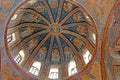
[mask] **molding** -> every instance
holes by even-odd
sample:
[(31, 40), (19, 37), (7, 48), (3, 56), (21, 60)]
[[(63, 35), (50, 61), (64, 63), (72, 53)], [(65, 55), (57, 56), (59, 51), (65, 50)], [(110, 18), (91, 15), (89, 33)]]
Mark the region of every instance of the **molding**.
[(112, 16), (114, 13), (116, 9), (120, 4), (120, 0), (118, 0), (114, 5), (110, 12), (110, 14), (109, 14), (104, 28), (104, 32), (102, 36), (102, 40), (101, 49), (100, 64), (101, 68), (101, 79), (103, 80), (107, 80), (105, 66), (105, 62), (104, 64), (105, 59), (105, 55), (106, 43), (107, 43), (106, 40), (108, 31), (112, 17)]

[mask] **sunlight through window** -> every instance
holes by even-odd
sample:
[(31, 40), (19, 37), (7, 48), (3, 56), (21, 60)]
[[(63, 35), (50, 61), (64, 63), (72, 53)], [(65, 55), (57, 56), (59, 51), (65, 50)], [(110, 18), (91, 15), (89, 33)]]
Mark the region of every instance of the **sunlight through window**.
[(49, 76), (50, 79), (58, 79), (58, 68), (54, 67), (50, 69)]
[(18, 55), (14, 58), (15, 62), (20, 64), (20, 62), (21, 64), (24, 59), (24, 51), (22, 50), (20, 50)]
[(96, 36), (93, 32), (91, 38), (94, 43), (96, 43)]
[(11, 20), (15, 20), (17, 18), (17, 14), (15, 14), (11, 19)]
[(31, 68), (30, 68), (29, 72), (37, 76), (38, 76), (41, 66), (41, 63), (36, 61), (36, 62), (33, 63)]
[(12, 35), (10, 33), (7, 37), (7, 42), (10, 42), (12, 39)]
[(77, 70), (75, 61), (71, 61), (68, 66), (68, 70), (69, 76), (73, 75), (73, 74), (77, 73)]
[(90, 52), (86, 49), (86, 51), (84, 55), (83, 56), (84, 60), (86, 64), (91, 60), (92, 56)]

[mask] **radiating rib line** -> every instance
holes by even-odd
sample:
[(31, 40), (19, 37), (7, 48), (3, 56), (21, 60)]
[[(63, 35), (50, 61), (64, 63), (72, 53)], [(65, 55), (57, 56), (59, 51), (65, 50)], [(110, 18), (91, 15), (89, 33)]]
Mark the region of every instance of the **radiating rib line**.
[(8, 28), (8, 32), (9, 30), (8, 34), (11, 33), (15, 32), (13, 31), (20, 29), (18, 28), (29, 27), (33, 27), (33, 26), (42, 28), (46, 28), (46, 29), (50, 27), (43, 24), (33, 23), (21, 23), (23, 24), (19, 24), (15, 26), (11, 27)]
[(74, 32), (66, 30), (62, 30), (62, 33), (64, 33), (72, 35), (80, 39), (85, 42), (86, 42), (86, 44), (92, 45), (95, 49), (95, 45), (91, 42), (93, 41), (91, 41), (86, 38), (85, 38), (78, 34)]
[(20, 47), (25, 43), (40, 35), (48, 32), (48, 30), (45, 30), (38, 32), (32, 35), (31, 35), (23, 40), (22, 42), (18, 42), (14, 44), (11, 46), (10, 45), (10, 49), (14, 49), (16, 47)]
[(83, 57), (80, 55), (79, 54), (71, 42), (62, 34), (60, 34), (60, 37), (66, 41), (66, 42), (71, 48), (73, 52), (73, 54), (74, 52), (76, 56), (80, 56), (81, 63), (84, 64)]
[(65, 58), (62, 46), (60, 40), (58, 36), (56, 36), (57, 42), (59, 47), (60, 53), (59, 54), (61, 57), (61, 61), (64, 61)]
[(19, 24), (16, 25), (8, 28), (15, 28), (13, 27), (18, 28), (19, 28), (27, 26), (33, 26), (38, 27), (47, 28), (49, 27), (45, 25), (40, 23), (37, 23), (33, 22), (35, 23), (31, 22), (28, 22)]
[(38, 52), (40, 48), (50, 36), (50, 33), (48, 33), (45, 37), (37, 46), (33, 51), (31, 55), (29, 57), (26, 63), (25, 62), (25, 66), (29, 66), (29, 64), (33, 59)]
[[(90, 24), (86, 22), (82, 21), (81, 22), (75, 23), (66, 24), (61, 26), (63, 29), (68, 29), (70, 27), (80, 26), (84, 26), (88, 28), (90, 31), (95, 32), (94, 27)], [(86, 25), (88, 26), (85, 26)]]
[(52, 51), (54, 40), (54, 36), (51, 36), (51, 39), (49, 49), (47, 54), (46, 55), (46, 59), (50, 59), (51, 53), (52, 55)]
[(63, 5), (63, 4), (65, 0), (60, 0), (59, 9), (58, 7), (58, 12), (56, 20), (56, 23), (57, 21), (58, 23), (60, 18)]
[(70, 15), (71, 17), (74, 13), (78, 12), (79, 8), (76, 8), (74, 9), (65, 16), (59, 23), (61, 26), (69, 17), (70, 19)]
[(62, 34), (59, 35), (59, 36), (66, 41), (67, 44), (71, 47), (73, 52), (77, 55), (79, 54), (77, 54), (78, 52), (77, 51), (71, 42)]
[(27, 8), (23, 8), (25, 9), (21, 9), (25, 12), (29, 12), (37, 16), (47, 23), (49, 26), (51, 24), (48, 20), (35, 10), (33, 9)]
[(52, 23), (54, 23), (54, 21), (52, 13), (50, 9), (49, 5), (46, 0), (42, 0), (42, 1), (44, 4), (48, 12), (48, 14)]
[(69, 27), (82, 25), (86, 25), (90, 28), (94, 28), (93, 25), (88, 22), (84, 21), (78, 21), (80, 22), (68, 23), (70, 24), (65, 24), (60, 27), (64, 28), (68, 27), (67, 28)]

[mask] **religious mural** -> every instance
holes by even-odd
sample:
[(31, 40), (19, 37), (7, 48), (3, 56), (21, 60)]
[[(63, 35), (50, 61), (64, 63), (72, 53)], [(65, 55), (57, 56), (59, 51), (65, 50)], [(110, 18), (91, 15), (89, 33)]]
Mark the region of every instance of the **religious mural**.
[(68, 12), (75, 6), (67, 1), (64, 3), (64, 9), (67, 13)]
[(26, 38), (24, 37), (28, 36), (34, 32), (34, 29), (32, 27), (29, 27), (25, 28), (24, 30), (24, 27), (22, 31), (21, 29), (20, 32), (21, 38)]
[[(38, 1), (26, 7), (19, 8), (21, 9), (19, 12), (21, 16), (21, 18), (17, 21), (15, 23), (18, 23), (14, 26), (10, 28), (13, 28), (19, 30), (19, 33), (21, 42), (17, 43), (20, 47), (19, 43), (21, 43), (25, 49), (32, 57), (34, 57), (43, 61), (47, 61), (50, 60), (53, 64), (54, 62), (58, 63), (61, 63), (61, 59), (65, 61), (63, 62), (69, 61), (74, 58), (76, 53), (75, 52), (81, 53), (82, 51), (82, 47), (83, 49), (86, 44), (85, 41), (82, 39), (86, 39), (88, 36), (88, 28), (90, 25), (89, 21), (88, 21), (83, 13), (85, 12), (78, 6), (79, 5), (74, 4), (69, 1), (65, 1), (61, 2), (59, 0), (55, 0), (41, 1), (38, 0)], [(85, 24), (83, 25), (82, 26), (82, 21)], [(61, 7), (59, 7), (59, 4), (61, 4)], [(65, 59), (62, 58), (63, 55)], [(81, 36), (82, 38), (78, 37)], [(17, 15), (17, 14), (18, 13), (14, 14)], [(62, 42), (63, 40), (64, 42), (64, 43)], [(36, 55), (34, 56), (31, 55)], [(50, 59), (46, 59), (47, 58), (48, 58)], [(72, 44), (72, 48), (71, 46)], [(59, 12), (61, 13), (58, 13)], [(9, 29), (8, 30), (9, 32)]]
[(42, 46), (39, 50), (37, 55), (35, 57), (36, 60), (45, 61), (47, 59), (45, 59), (47, 51), (47, 48), (44, 46)]
[(52, 57), (51, 61), (54, 62), (59, 62), (60, 60), (59, 52), (58, 49), (54, 49), (52, 52)]
[[(7, 61), (4, 61), (2, 64), (2, 68), (1, 73), (2, 71), (1, 80), (24, 80), (22, 76), (18, 73), (19, 74), (15, 74), (15, 70), (14, 70), (13, 66), (10, 65), (12, 64)], [(16, 73), (17, 73), (17, 72), (16, 71)]]
[(31, 40), (25, 44), (24, 43), (24, 47), (29, 54), (31, 54), (32, 50), (34, 50), (35, 46), (38, 44), (38, 40), (37, 39), (33, 39)]
[(89, 74), (82, 75), (81, 78), (83, 80), (101, 80), (100, 73), (100, 66), (98, 62), (95, 62), (92, 66), (92, 68)]
[(78, 26), (80, 27), (76, 27), (78, 28), (76, 29), (78, 33), (84, 36), (88, 36), (88, 28), (83, 26)]
[[(75, 53), (77, 52), (81, 53), (83, 48), (87, 45), (86, 44), (82, 39), (74, 35), (78, 35), (81, 36), (86, 39), (88, 38), (89, 31), (88, 27), (91, 25), (88, 25), (93, 23), (89, 23), (84, 14), (84, 10), (83, 10), (77, 5), (73, 3), (71, 3), (71, 0), (63, 0), (63, 4), (60, 3), (60, 0), (45, 0), (48, 1), (42, 0), (35, 0), (34, 4), (30, 2), (32, 2), (33, 0), (26, 2), (27, 3), (27, 7), (20, 7), (20, 14), (16, 14), (20, 16), (19, 20), (12, 21), (8, 26), (8, 31), (10, 26), (14, 27), (13, 32), (14, 30), (19, 31), (20, 39), (21, 42), (17, 42), (15, 45), (25, 48), (27, 53), (31, 56), (33, 56), (29, 58), (34, 59), (36, 59), (43, 62), (46, 62), (46, 55), (50, 56), (48, 57), (51, 63), (48, 62), (49, 64), (54, 63), (61, 64), (61, 59), (64, 55), (64, 62), (68, 62), (76, 56)], [(104, 24), (107, 16), (111, 8), (115, 1), (116, 0), (80, 0), (85, 7), (87, 7), (86, 9), (90, 10), (96, 21), (99, 25), (97, 26), (103, 27)], [(8, 14), (11, 13), (12, 9), (14, 9), (15, 5), (22, 2), (22, 0), (1, 0), (0, 3), (0, 35), (2, 35), (4, 30), (3, 28), (6, 20), (8, 19)], [(27, 80), (27, 79), (20, 75), (19, 74), (19, 73), (15, 71), (15, 69), (16, 68), (9, 66), (13, 64), (6, 63), (2, 63), (2, 80)], [(81, 79), (84, 80), (100, 80), (100, 75), (98, 74), (99, 70), (100, 67), (98, 62), (95, 62), (89, 74), (82, 75)], [(120, 41), (119, 36), (119, 34), (116, 40), (116, 44), (119, 45)], [(76, 23), (81, 23), (81, 22), (86, 24), (89, 26), (78, 24)], [(62, 9), (58, 9), (60, 4), (61, 4)], [(99, 31), (102, 30), (101, 27)], [(0, 37), (0, 41), (1, 43), (1, 39)], [(49, 51), (50, 55), (48, 55)], [(18, 44), (17, 43), (20, 43), (20, 45)], [(77, 79), (78, 78), (74, 79), (77, 80)]]
[(74, 56), (74, 54), (71, 50), (70, 47), (64, 47), (64, 49), (65, 59), (68, 60)]

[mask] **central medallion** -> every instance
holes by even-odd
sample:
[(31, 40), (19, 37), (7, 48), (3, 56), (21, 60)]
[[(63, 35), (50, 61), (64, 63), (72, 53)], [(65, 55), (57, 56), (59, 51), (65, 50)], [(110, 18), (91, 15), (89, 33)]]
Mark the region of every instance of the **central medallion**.
[(61, 29), (59, 25), (60, 24), (55, 23), (51, 25), (50, 26), (49, 30), (52, 34), (56, 35), (60, 33)]

